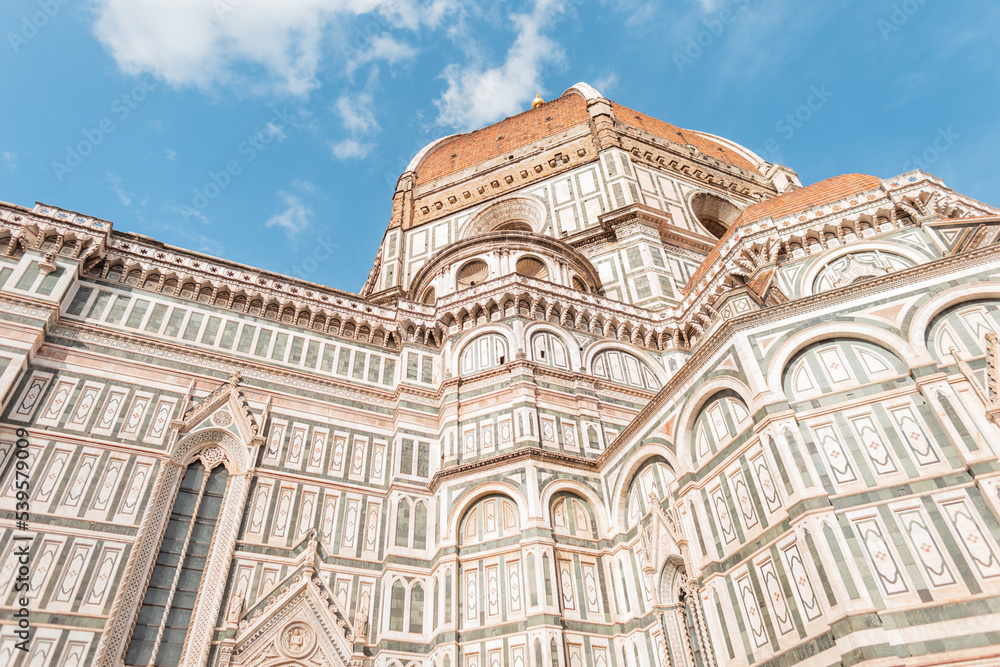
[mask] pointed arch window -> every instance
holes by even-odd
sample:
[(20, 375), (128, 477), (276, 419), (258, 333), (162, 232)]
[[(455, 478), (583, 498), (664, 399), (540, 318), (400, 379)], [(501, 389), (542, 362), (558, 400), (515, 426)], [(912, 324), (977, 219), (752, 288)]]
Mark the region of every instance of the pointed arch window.
[(408, 501), (404, 500), (400, 500), (397, 511), (397, 519), (395, 541), (395, 546), (408, 546), (409, 525), (410, 511), (410, 505)]
[(419, 583), (414, 585), (410, 595), (409, 623), (408, 624), (409, 632), (413, 634), (423, 634), (424, 591), (422, 587)]
[(415, 505), (414, 512), (414, 529), (413, 548), (422, 550), (426, 548), (427, 508), (425, 503), (421, 502)]
[(393, 586), (391, 590), (391, 597), (389, 615), (389, 630), (394, 631), (403, 631), (404, 609), (406, 593), (402, 582), (398, 581)]
[(201, 459), (187, 466), (179, 487), (126, 655), (125, 663), (131, 665), (169, 666), (179, 664), (184, 647), (217, 522), (222, 509), (228, 478), (226, 467), (217, 464), (208, 469)]

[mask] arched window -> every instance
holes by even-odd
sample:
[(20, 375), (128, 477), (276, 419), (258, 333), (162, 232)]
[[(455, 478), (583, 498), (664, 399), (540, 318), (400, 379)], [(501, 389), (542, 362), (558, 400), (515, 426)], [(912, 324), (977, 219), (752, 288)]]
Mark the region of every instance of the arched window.
[(692, 212), (697, 220), (709, 233), (720, 240), (727, 230), (739, 217), (740, 210), (732, 203), (715, 195), (707, 193), (699, 193), (692, 198), (691, 203)]
[(693, 429), (694, 435), (694, 448), (696, 459), (700, 461), (706, 456), (716, 453), (735, 437), (752, 425), (748, 408), (740, 396), (731, 390), (724, 390), (711, 397), (703, 406), (696, 417)]
[(391, 590), (391, 594), (389, 614), (389, 631), (403, 631), (403, 622), (405, 610), (405, 589), (402, 581), (396, 581)]
[(553, 533), (592, 539), (597, 537), (595, 521), (587, 503), (579, 498), (567, 493), (558, 494), (553, 502), (551, 512)]
[(950, 351), (953, 347), (964, 359), (980, 357), (986, 353), (986, 334), (1000, 332), (1000, 300), (978, 300), (963, 302), (950, 307), (937, 314), (931, 321), (926, 332), (927, 347), (936, 360), (948, 364), (955, 363)]
[(480, 336), (471, 341), (465, 348), (461, 356), (460, 371), (463, 375), (497, 367), (503, 364), (509, 359), (506, 339), (502, 335), (490, 333)]
[(432, 603), (432, 631), (436, 630), (438, 626), (440, 595), (440, 579), (435, 579), (434, 583)]
[(452, 619), (452, 575), (451, 570), (447, 570), (445, 576), (445, 588), (444, 611), (444, 623), (450, 623)]
[(423, 634), (423, 619), (424, 593), (421, 585), (418, 583), (413, 586), (410, 594), (409, 617), (409, 621), (408, 628), (410, 633)]
[(819, 341), (798, 353), (789, 363), (785, 370), (783, 378), (784, 391), (790, 399), (799, 400), (837, 392), (874, 382), (882, 382), (907, 375), (907, 367), (895, 355), (881, 347), (866, 341), (851, 339)]
[(517, 274), (541, 280), (547, 280), (549, 275), (546, 265), (540, 260), (534, 257), (523, 257), (517, 260), (515, 270)]
[(488, 265), (483, 260), (473, 260), (460, 268), (457, 274), (457, 289), (460, 290), (468, 288), (481, 283), (488, 279), (490, 273)]
[(627, 496), (627, 508), (628, 526), (638, 526), (652, 507), (650, 503), (653, 497), (660, 501), (668, 497), (669, 486), (673, 483), (676, 477), (666, 460), (658, 455), (647, 460), (637, 471), (630, 484)]
[(508, 498), (498, 495), (492, 495), (482, 499), (475, 504), (467, 511), (462, 523), (460, 531), (460, 544), (467, 545), (518, 534), (520, 528), (517, 509), (514, 503)]
[(568, 370), (570, 366), (568, 353), (565, 345), (560, 338), (550, 332), (543, 331), (532, 335), (531, 342), (532, 360), (553, 367)]
[(547, 606), (552, 604), (552, 590), (551, 583), (550, 560), (547, 553), (542, 555), (542, 564), (546, 602)]
[(532, 606), (538, 606), (538, 591), (536, 571), (536, 561), (534, 553), (528, 552), (526, 561), (527, 565), (530, 602)]
[(221, 512), (229, 473), (221, 464), (208, 471), (200, 460), (189, 465), (183, 476), (149, 581), (125, 659), (125, 664), (167, 666), (179, 664), (191, 621), (194, 606), (218, 518)]
[(410, 508), (409, 501), (402, 499), (398, 502), (397, 511), (397, 515), (395, 541), (394, 542), (395, 546), (400, 546), (404, 547), (408, 546)]
[(659, 381), (649, 368), (640, 360), (636, 356), (622, 350), (605, 350), (597, 354), (594, 358), (592, 366), (594, 375), (614, 382), (652, 391), (659, 390)]
[(426, 549), (426, 544), (427, 512), (426, 503), (420, 502), (415, 505), (414, 512), (414, 534), (413, 549)]

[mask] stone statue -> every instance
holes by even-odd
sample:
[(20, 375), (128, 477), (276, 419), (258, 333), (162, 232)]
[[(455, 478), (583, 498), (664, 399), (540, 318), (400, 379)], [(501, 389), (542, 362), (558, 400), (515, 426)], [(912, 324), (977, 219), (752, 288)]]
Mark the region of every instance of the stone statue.
[(238, 592), (231, 601), (226, 619), (228, 624), (237, 625), (244, 610), (245, 601), (242, 593)]
[(358, 609), (355, 616), (354, 623), (354, 631), (352, 640), (356, 642), (362, 640), (367, 634), (368, 611), (369, 597), (368, 593), (364, 593), (361, 598)]

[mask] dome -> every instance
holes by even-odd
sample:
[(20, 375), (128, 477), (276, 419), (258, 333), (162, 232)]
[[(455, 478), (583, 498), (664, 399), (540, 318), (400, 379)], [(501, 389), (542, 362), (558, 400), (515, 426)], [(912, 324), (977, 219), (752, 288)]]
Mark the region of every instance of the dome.
[[(408, 166), (408, 171), (413, 171), (419, 183), (428, 183), (510, 154), (516, 150), (557, 136), (579, 126), (589, 126), (592, 119), (587, 105), (604, 99), (598, 91), (587, 83), (578, 83), (555, 99), (481, 129), (437, 139), (418, 152)], [(616, 126), (633, 128), (681, 146), (693, 145), (701, 153), (753, 173), (758, 173), (763, 160), (750, 151), (735, 143), (706, 133), (683, 129), (615, 102), (610, 103)]]
[(437, 180), (476, 165), (493, 160), (511, 151), (546, 139), (559, 134), (575, 126), (588, 124), (590, 120), (586, 101), (580, 94), (569, 94), (481, 129), (449, 137), (431, 144), (413, 170), (419, 182), (424, 183)]

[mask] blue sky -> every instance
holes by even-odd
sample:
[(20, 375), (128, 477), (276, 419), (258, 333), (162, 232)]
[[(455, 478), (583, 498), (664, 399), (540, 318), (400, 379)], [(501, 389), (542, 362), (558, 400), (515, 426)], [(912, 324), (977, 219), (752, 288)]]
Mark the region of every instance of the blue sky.
[(550, 100), (578, 81), (588, 81), (609, 98), (678, 125), (725, 136), (798, 171), (805, 184), (855, 170), (887, 178), (921, 165), (956, 190), (996, 206), (1000, 189), (994, 174), (1000, 137), (996, 109), (1000, 101), (1000, 3), (938, 0), (805, 2), (789, 0), (704, 0), (597, 2), (582, 0), (468, 3), (440, 0), (6, 0), (0, 10), (0, 199), (29, 207), (35, 200), (115, 221), (114, 228), (354, 292), (361, 288), (387, 224), (395, 180), (415, 152), (436, 137), (485, 125), (526, 108), (537, 91)]

